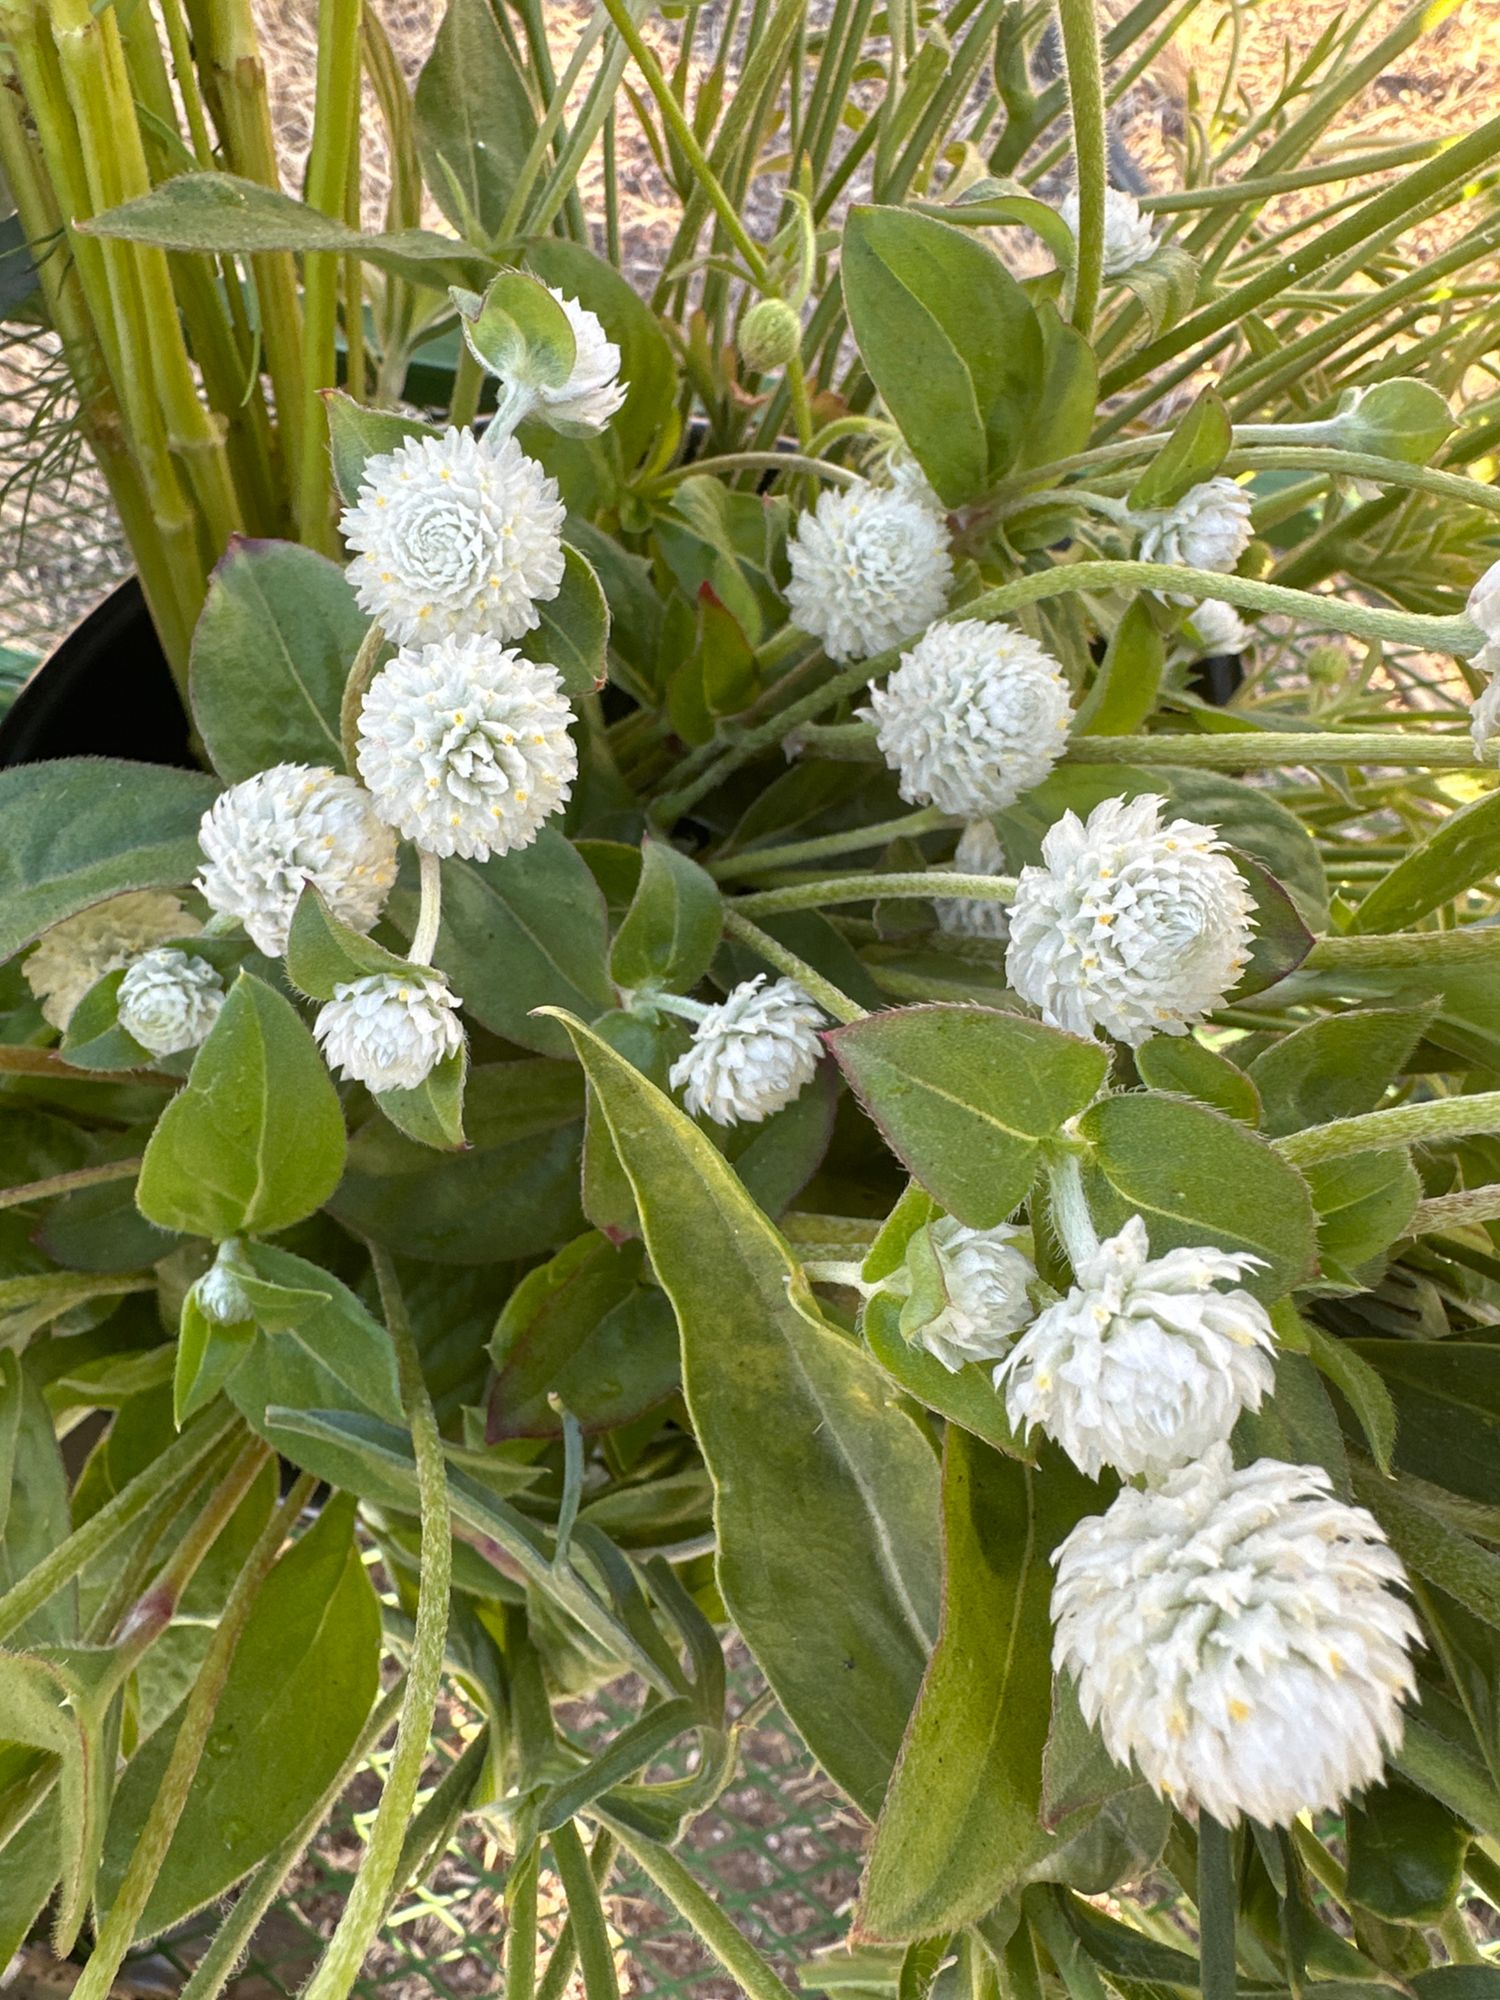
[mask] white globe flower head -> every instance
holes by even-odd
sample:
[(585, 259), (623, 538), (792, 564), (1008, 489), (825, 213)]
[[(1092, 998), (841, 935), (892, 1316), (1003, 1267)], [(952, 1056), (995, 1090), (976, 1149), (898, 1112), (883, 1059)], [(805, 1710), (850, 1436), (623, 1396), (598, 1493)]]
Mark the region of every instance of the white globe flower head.
[(1042, 840), (1042, 865), (1023, 868), (1011, 908), (1006, 970), (1010, 985), (1052, 1025), (1083, 1035), (1101, 1029), (1133, 1048), (1155, 1034), (1181, 1034), (1221, 1003), (1248, 961), (1253, 921), (1253, 899), (1214, 828), (1184, 818), (1162, 824), (1162, 798), (1109, 799), (1094, 809), (1086, 823), (1067, 812)]
[(1004, 1390), (1009, 1421), (1022, 1433), (1041, 1428), (1092, 1479), (1107, 1465), (1127, 1477), (1160, 1474), (1196, 1458), (1227, 1438), (1243, 1409), (1256, 1410), (1272, 1386), (1274, 1339), (1266, 1309), (1246, 1290), (1219, 1291), (1265, 1260), (1210, 1248), (1178, 1248), (1152, 1260), (1145, 1224), (1138, 1215), (1075, 1267), (1075, 1282), (1067, 1297), (1042, 1312), (995, 1371), (995, 1386)]
[(619, 347), (608, 338), (599, 317), (555, 287), (547, 287), (568, 318), (575, 340), (575, 361), (566, 381), (557, 387), (538, 386), (535, 391), (537, 406), (534, 413), (562, 433), (588, 436), (603, 430), (623, 405), (627, 391), (619, 379), (621, 356)]
[(1470, 620), (1482, 630), (1489, 641), (1500, 641), (1500, 560), (1486, 570), (1470, 592), (1466, 604), (1466, 613)]
[(1209, 658), (1239, 654), (1245, 651), (1252, 642), (1252, 633), (1235, 608), (1222, 600), (1206, 599), (1196, 605), (1183, 636), (1189, 642), (1196, 657)]
[(126, 892), (75, 914), (47, 930), (22, 965), (23, 974), (50, 1025), (64, 1031), (78, 1003), (97, 981), (166, 939), (194, 934), (200, 927), (176, 896), (166, 891), (146, 890)]
[(1490, 641), (1475, 658), (1471, 664), (1491, 673), (1490, 680), (1471, 704), (1471, 733), (1476, 756), (1482, 763), (1494, 763), (1497, 757), (1491, 747), (1500, 731), (1500, 671), (1500, 643)]
[(941, 517), (946, 516), (947, 509), (929, 481), (918, 460), (903, 442), (899, 442), (886, 454), (885, 465), (886, 482), (890, 489)]
[(539, 624), (536, 604), (557, 597), (565, 569), (561, 535), (565, 515), (556, 484), (510, 437), (491, 449), (466, 430), (451, 428), (439, 438), (413, 437), (366, 461), (357, 503), (342, 515), (340, 530), (355, 555), (346, 572), (362, 608), (399, 643), (476, 635), (512, 640)]
[(374, 1092), (416, 1089), (442, 1061), (463, 1046), (464, 1032), (456, 1016), (459, 1003), (440, 975), (414, 966), (409, 976), (375, 975), (335, 985), (333, 998), (321, 1008), (313, 1027), (328, 1063), (345, 1079), (362, 1083)]
[[(933, 899), (939, 928), (948, 934), (1004, 941), (1009, 935), (1009, 907), (997, 898), (943, 897)], [(1004, 849), (990, 819), (978, 819), (966, 826), (957, 844), (954, 856), (954, 870), (967, 874), (997, 876), (1007, 873)]]
[(1155, 1789), (1189, 1812), (1201, 1809), (1228, 1827), (1247, 1817), (1269, 1827), (1289, 1825), (1304, 1811), (1332, 1810), (1381, 1776), (1385, 1754), (1402, 1739), (1402, 1703), (1416, 1687), (1408, 1650), (1419, 1639), (1417, 1620), (1397, 1591), (1406, 1579), (1373, 1516), (1332, 1497), (1324, 1470), (1264, 1459), (1237, 1471), (1225, 1444), (1150, 1490), (1124, 1489), (1104, 1514), (1087, 1518), (1059, 1545), (1053, 1603), (1055, 1667), (1074, 1676), (1083, 1712), (1121, 1765), (1131, 1761)]
[[(1142, 214), (1138, 199), (1128, 192), (1110, 187), (1105, 192), (1103, 271), (1105, 276), (1118, 277), (1152, 257), (1158, 247), (1155, 231), (1150, 219)], [(1059, 211), (1076, 240), (1080, 223), (1080, 198), (1076, 188), (1067, 194), (1059, 205)]]
[(929, 1230), (948, 1297), (945, 1309), (916, 1333), (914, 1339), (954, 1374), (968, 1361), (990, 1362), (1002, 1355), (1032, 1312), (1029, 1290), (1037, 1276), (1034, 1264), (1020, 1245), (1025, 1232), (1006, 1224), (984, 1230), (971, 1228), (950, 1217), (942, 1217)]
[(200, 1045), (211, 1030), (226, 999), (222, 980), (215, 966), (203, 957), (174, 948), (155, 948), (133, 961), (116, 992), (119, 1024), (146, 1049), (159, 1056), (176, 1054)]
[(764, 973), (735, 987), (722, 1003), (709, 1007), (695, 1028), (691, 1048), (672, 1065), (670, 1085), (683, 1091), (685, 1108), (693, 1115), (706, 1115), (717, 1124), (758, 1123), (795, 1099), (814, 1075), (823, 1050), (818, 1033), (825, 1018), (793, 980), (783, 977), (767, 988)]
[(862, 483), (821, 495), (814, 510), (802, 514), (787, 550), (792, 574), (785, 593), (794, 624), (821, 641), (830, 659), (841, 662), (869, 657), (909, 639), (933, 622), (944, 609), (953, 574), (946, 524), (931, 508), (895, 490)]
[(870, 708), (861, 712), (875, 720), (879, 747), (888, 765), (898, 774), (900, 797), (914, 804), (933, 804), (944, 812), (976, 819), (1007, 807), (1046, 778), (1065, 747), (1072, 716), (1070, 689), (1058, 663), (1030, 636), (1004, 624), (962, 619), (932, 626), (903, 657), (884, 684), (872, 690)]
[(573, 717), (556, 667), (532, 662), (489, 639), (450, 638), (420, 650), (403, 649), (375, 678), (366, 695), (358, 726), (357, 763), (381, 816), (428, 853), (480, 859), (528, 846), (546, 821), (567, 801), (577, 770), (577, 752), (569, 730)]
[[(1229, 478), (1217, 476), (1193, 486), (1170, 508), (1139, 510), (1132, 516), (1140, 532), (1139, 554), (1142, 561), (1228, 573), (1233, 571), (1252, 537), (1252, 502), (1247, 491)], [(1190, 603), (1194, 600), (1167, 594), (1170, 601)]]
[(383, 908), (396, 875), (396, 838), (377, 813), (370, 795), (352, 779), (325, 767), (282, 763), (233, 786), (220, 795), (200, 823), (199, 841), (205, 862), (196, 883), (213, 910), (240, 922), (261, 951), (274, 958), (284, 953), (290, 924), (304, 887), (316, 886), (335, 916), (359, 931), (368, 931)]

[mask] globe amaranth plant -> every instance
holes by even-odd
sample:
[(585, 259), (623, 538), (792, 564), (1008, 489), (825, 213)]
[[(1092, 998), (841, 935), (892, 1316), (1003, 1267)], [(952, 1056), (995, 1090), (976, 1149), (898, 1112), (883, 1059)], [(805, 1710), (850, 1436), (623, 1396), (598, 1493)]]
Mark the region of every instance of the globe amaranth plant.
[[(282, 440), (279, 537), (235, 535), (162, 625), (190, 700), (202, 770), (80, 759), (0, 773), (0, 953), (4, 953), (0, 1605), (0, 1940), (8, 1952), (43, 1915), (100, 2000), (133, 1943), (229, 1899), (189, 2000), (209, 2000), (371, 1748), (397, 1732), (359, 1875), (308, 1992), (345, 1995), (386, 1915), (474, 1813), (510, 1852), (506, 1989), (614, 1991), (600, 1897), (623, 1850), (756, 2000), (788, 1991), (674, 1850), (737, 1765), (720, 1641), (736, 1629), (806, 1747), (873, 1827), (854, 1927), (861, 1981), (886, 1991), (1302, 1990), (1314, 1976), (1440, 1993), (1478, 1953), (1464, 1904), (1500, 1895), (1494, 1713), (1500, 1057), (1488, 699), (1496, 614), (1486, 422), (1450, 412), (1472, 337), (1387, 263), (1402, 228), (1483, 171), (1487, 134), (1433, 152), (1286, 251), (1256, 205), (1337, 175), (1295, 163), (1365, 69), (1338, 31), (1267, 109), (1195, 125), (1178, 196), (1109, 201), (1103, 73), (1089, 9), (1061, 9), (1065, 84), (1042, 86), (1001, 7), (885, 17), (897, 47), (834, 148), (872, 10), (751, 9), (737, 93), (683, 100), (635, 13), (610, 0), (554, 93), (529, 16), (456, 4), (415, 99), (432, 193), (465, 243), (345, 225), (349, 129), (330, 123), (345, 18), (334, 17), (308, 206), (249, 183), (243, 71), (203, 97), (223, 154), (71, 224), (77, 268), (40, 267), (60, 306), (96, 272), (190, 288), (249, 258)], [(683, 216), (654, 305), (584, 244), (572, 179), (630, 64)], [(37, 188), (71, 200), (38, 92), (65, 53), (77, 120), (122, 28), (110, 12), (12, 37)], [(374, 267), (385, 275), (379, 359), (353, 345), (347, 392), (291, 400), (274, 369), (313, 354)], [(462, 338), (448, 423), (389, 408), (422, 325)], [(602, 1749), (570, 1731), (560, 1698), (629, 1671), (639, 1715)], [(482, 1721), (434, 1790), (421, 1783), (445, 1683)], [(543, 1855), (564, 1885), (571, 1927), (541, 1972), (535, 1901)], [(501, 156), (484, 95), (528, 77), (525, 157)], [(751, 228), (744, 197), (779, 134), (792, 162), (779, 211)], [(1073, 206), (1032, 192), (1062, 112), (1079, 169)], [(1248, 672), (1227, 706), (1206, 701), (1199, 663), (1232, 643)], [(1056, 266), (1019, 281), (991, 236), (1028, 226)], [(1191, 1935), (1127, 1891), (1147, 1878), (1194, 1909)], [(1150, 46), (1152, 6), (1107, 51)], [(686, 1740), (689, 1777), (652, 1774)], [(1210, 178), (1255, 146), (1234, 190)]]

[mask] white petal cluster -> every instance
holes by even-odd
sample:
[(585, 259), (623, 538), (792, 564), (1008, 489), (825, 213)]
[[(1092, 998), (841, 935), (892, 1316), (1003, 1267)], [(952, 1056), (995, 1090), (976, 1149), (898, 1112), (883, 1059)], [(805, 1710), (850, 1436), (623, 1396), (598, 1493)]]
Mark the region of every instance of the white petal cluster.
[(723, 1002), (709, 1008), (695, 1029), (691, 1048), (673, 1064), (668, 1081), (683, 1092), (685, 1108), (693, 1115), (705, 1114), (717, 1124), (758, 1123), (796, 1098), (815, 1073), (822, 1051), (818, 1033), (824, 1017), (792, 979), (784, 978), (765, 988), (763, 973), (735, 987)]
[(1488, 568), (1470, 592), (1466, 604), (1466, 616), (1485, 633), (1487, 641), (1500, 641), (1500, 560)]
[(463, 1045), (464, 1035), (456, 1014), (459, 1003), (440, 977), (413, 966), (410, 976), (376, 975), (335, 986), (333, 998), (321, 1008), (313, 1028), (329, 1064), (346, 1080), (358, 1081), (376, 1092), (417, 1088), (440, 1063)]
[(1218, 1291), (1264, 1260), (1208, 1248), (1178, 1248), (1152, 1260), (1145, 1223), (1137, 1215), (1075, 1268), (1075, 1282), (1065, 1299), (1043, 1310), (995, 1373), (995, 1387), (1004, 1389), (1009, 1420), (1020, 1432), (1042, 1429), (1092, 1479), (1107, 1465), (1126, 1476), (1157, 1475), (1195, 1459), (1228, 1437), (1243, 1409), (1257, 1410), (1273, 1384), (1273, 1333), (1264, 1307), (1245, 1290)]
[[(1500, 730), (1500, 673), (1492, 673), (1490, 679), (1471, 705), (1471, 732), (1476, 755), (1482, 762), (1493, 763), (1495, 759), (1491, 746)], [(1487, 645), (1474, 664), (1482, 664), (1483, 654), (1493, 650)]]
[(1400, 1743), (1402, 1703), (1415, 1689), (1408, 1649), (1418, 1638), (1417, 1620), (1397, 1592), (1403, 1569), (1371, 1515), (1331, 1497), (1325, 1471), (1264, 1459), (1237, 1471), (1222, 1444), (1151, 1491), (1123, 1490), (1105, 1513), (1081, 1521), (1056, 1552), (1054, 1665), (1075, 1677), (1083, 1714), (1098, 1723), (1110, 1753), (1183, 1808), (1202, 1809), (1227, 1826), (1246, 1816), (1266, 1826), (1289, 1825), (1302, 1811), (1332, 1809), (1380, 1776), (1385, 1752)]
[(1229, 478), (1217, 476), (1191, 487), (1172, 507), (1140, 510), (1132, 516), (1140, 532), (1139, 556), (1144, 561), (1227, 573), (1233, 571), (1252, 537), (1251, 500), (1247, 491)]
[(970, 1361), (993, 1361), (1003, 1354), (1031, 1313), (1029, 1290), (1037, 1275), (1033, 1263), (1019, 1243), (1024, 1232), (1008, 1224), (984, 1230), (967, 1227), (951, 1217), (943, 1217), (929, 1230), (947, 1293), (947, 1305), (939, 1316), (920, 1329), (913, 1338), (952, 1373)]
[(565, 516), (556, 484), (510, 437), (492, 450), (466, 430), (451, 428), (439, 438), (413, 437), (366, 462), (357, 504), (345, 511), (340, 524), (346, 544), (357, 553), (346, 571), (362, 608), (399, 643), (481, 634), (504, 640), (521, 636), (540, 622), (534, 605), (557, 596), (565, 570), (561, 535)]
[(195, 933), (200, 926), (173, 893), (144, 890), (125, 893), (66, 918), (45, 933), (24, 963), (23, 972), (47, 1022), (62, 1031), (78, 1003), (97, 981), (166, 939)]
[(262, 952), (274, 957), (283, 954), (292, 917), (304, 887), (314, 885), (337, 917), (357, 930), (367, 931), (380, 914), (396, 875), (396, 838), (376, 813), (371, 796), (350, 778), (327, 768), (288, 763), (275, 766), (225, 790), (202, 818), (198, 839), (205, 861), (196, 884), (214, 911), (239, 921)]
[(1183, 636), (1191, 642), (1196, 657), (1209, 658), (1239, 654), (1252, 643), (1252, 633), (1235, 608), (1222, 600), (1206, 598), (1196, 605)]
[[(1157, 247), (1154, 226), (1142, 213), (1137, 198), (1128, 192), (1107, 187), (1105, 195), (1103, 271), (1106, 276), (1117, 277), (1152, 257)], [(1059, 206), (1059, 211), (1076, 239), (1080, 221), (1080, 198), (1075, 188), (1067, 194)]]
[(932, 508), (895, 490), (862, 484), (822, 493), (814, 509), (802, 515), (787, 550), (792, 574), (785, 593), (794, 624), (821, 640), (830, 659), (840, 662), (869, 657), (921, 633), (944, 609), (953, 574), (945, 522)]
[(535, 392), (540, 408), (535, 412), (560, 431), (583, 435), (601, 432), (625, 402), (626, 388), (619, 380), (621, 357), (619, 346), (609, 340), (598, 316), (555, 287), (547, 287), (568, 318), (575, 340), (575, 361), (566, 381), (557, 387), (538, 386)]
[(423, 849), (438, 855), (482, 859), (529, 845), (545, 821), (567, 801), (577, 770), (577, 752), (568, 728), (573, 719), (556, 667), (534, 663), (488, 639), (454, 637), (419, 651), (404, 649), (376, 676), (366, 695), (358, 725), (357, 764), (381, 817)]
[(157, 948), (134, 960), (116, 992), (119, 1024), (148, 1051), (165, 1057), (200, 1045), (212, 1028), (226, 997), (218, 970), (205, 958), (173, 948)]
[(1050, 829), (1042, 844), (1043, 865), (1023, 868), (1011, 908), (1006, 970), (1010, 985), (1051, 1024), (1082, 1035), (1099, 1029), (1134, 1047), (1155, 1034), (1180, 1034), (1222, 1002), (1248, 961), (1254, 908), (1249, 892), (1213, 827), (1182, 818), (1162, 824), (1163, 799), (1148, 795), (1132, 800), (1113, 798), (1097, 806), (1084, 824), (1070, 811)]
[[(1009, 935), (1009, 907), (997, 898), (944, 897), (933, 899), (939, 928), (948, 934), (1004, 941)], [(966, 826), (957, 844), (954, 856), (954, 870), (967, 874), (997, 876), (1007, 873), (1004, 849), (990, 819), (978, 819)]]
[(190, 1296), (206, 1320), (217, 1325), (242, 1325), (254, 1317), (253, 1305), (242, 1283), (244, 1273), (243, 1254), (237, 1240), (231, 1237), (219, 1245), (214, 1263), (192, 1286)]
[(944, 812), (975, 819), (1004, 808), (1045, 779), (1064, 749), (1072, 716), (1069, 686), (1057, 662), (1030, 635), (1003, 624), (965, 618), (929, 628), (880, 687), (873, 688), (867, 715), (874, 718), (881, 755), (898, 775), (900, 797), (914, 804), (933, 804)]
[(947, 510), (915, 456), (902, 441), (891, 448), (885, 459), (885, 480), (890, 489), (941, 517), (946, 515)]
[(1495, 762), (1491, 746), (1500, 730), (1500, 560), (1490, 566), (1471, 591), (1466, 604), (1466, 614), (1484, 633), (1486, 642), (1469, 664), (1491, 678), (1471, 704), (1471, 730), (1476, 756), (1483, 762)]

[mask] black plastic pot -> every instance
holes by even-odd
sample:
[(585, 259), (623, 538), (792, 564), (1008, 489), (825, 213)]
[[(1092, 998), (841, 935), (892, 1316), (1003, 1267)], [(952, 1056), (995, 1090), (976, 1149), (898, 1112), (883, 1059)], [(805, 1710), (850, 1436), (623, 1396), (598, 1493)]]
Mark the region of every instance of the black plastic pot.
[(0, 721), (0, 767), (82, 755), (106, 756), (193, 768), (188, 720), (135, 577), (123, 581), (71, 632), (33, 674)]

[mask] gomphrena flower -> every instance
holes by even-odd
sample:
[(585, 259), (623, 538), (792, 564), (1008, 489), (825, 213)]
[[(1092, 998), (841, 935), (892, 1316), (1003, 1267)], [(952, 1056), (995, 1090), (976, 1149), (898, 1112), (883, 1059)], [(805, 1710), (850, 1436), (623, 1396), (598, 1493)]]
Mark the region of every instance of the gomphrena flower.
[(1290, 1825), (1300, 1812), (1333, 1809), (1381, 1775), (1384, 1755), (1402, 1735), (1401, 1703), (1415, 1689), (1408, 1648), (1418, 1637), (1417, 1619), (1397, 1592), (1405, 1573), (1371, 1514), (1332, 1498), (1324, 1470), (1263, 1459), (1237, 1471), (1224, 1444), (1149, 1491), (1123, 1490), (1104, 1514), (1084, 1519), (1056, 1551), (1054, 1665), (1074, 1675), (1083, 1714), (1098, 1725), (1113, 1758), (1135, 1764), (1150, 1785), (1188, 1811), (1200, 1808), (1227, 1826), (1246, 1816), (1267, 1826)]
[(1180, 1034), (1224, 1000), (1248, 960), (1253, 916), (1253, 899), (1214, 828), (1185, 818), (1162, 824), (1163, 798), (1107, 799), (1083, 823), (1070, 811), (1049, 830), (1042, 843), (1043, 865), (1023, 868), (1011, 908), (1006, 970), (1011, 986), (1053, 1025), (1084, 1035), (1099, 1029), (1134, 1047), (1155, 1034)]
[(1072, 716), (1069, 686), (1057, 662), (1029, 635), (1003, 624), (963, 619), (930, 627), (881, 686), (872, 689), (868, 714), (875, 720), (879, 747), (888, 765), (898, 774), (900, 797), (914, 804), (933, 804), (942, 811), (975, 819), (1007, 807), (1045, 778), (1064, 749)]
[(818, 1032), (824, 1017), (795, 982), (785, 977), (766, 988), (764, 973), (735, 987), (722, 1003), (709, 1007), (695, 1028), (691, 1048), (673, 1064), (668, 1081), (683, 1090), (685, 1107), (693, 1115), (705, 1114), (718, 1124), (758, 1123), (796, 1098), (813, 1076), (822, 1052)]
[(213, 910), (240, 922), (259, 949), (273, 957), (284, 953), (291, 920), (304, 887), (314, 885), (337, 917), (357, 930), (368, 931), (382, 910), (396, 875), (396, 838), (377, 813), (370, 795), (352, 779), (328, 768), (289, 763), (275, 766), (225, 790), (201, 820), (198, 843), (206, 860), (196, 883)]
[(830, 660), (845, 661), (868, 657), (899, 644), (924, 630), (943, 611), (953, 576), (945, 522), (930, 508), (895, 490), (862, 484), (822, 493), (814, 509), (802, 515), (787, 550), (792, 574), (785, 593), (794, 624), (822, 641)]
[(1234, 607), (1220, 599), (1204, 599), (1195, 606), (1182, 637), (1188, 641), (1196, 657), (1209, 658), (1240, 654), (1251, 644), (1253, 634)]
[[(1500, 674), (1491, 670), (1491, 677), (1471, 705), (1471, 733), (1476, 755), (1482, 762), (1494, 762), (1490, 747), (1500, 731)], [(1497, 655), (1496, 665), (1500, 667), (1500, 645), (1487, 645), (1472, 664), (1483, 665), (1483, 654), (1495, 651)]]
[(1470, 592), (1465, 607), (1468, 618), (1484, 632), (1486, 639), (1492, 642), (1500, 641), (1500, 560), (1486, 570)]
[(356, 555), (346, 572), (362, 608), (398, 642), (435, 641), (446, 636), (487, 635), (502, 640), (518, 637), (539, 623), (535, 604), (556, 597), (565, 571), (561, 536), (564, 518), (556, 484), (510, 437), (491, 449), (466, 430), (450, 428), (440, 438), (414, 437), (366, 461), (357, 503), (341, 517), (341, 533)]
[(619, 380), (621, 349), (609, 339), (597, 315), (555, 287), (547, 287), (568, 318), (575, 340), (575, 361), (566, 381), (557, 387), (536, 386), (537, 413), (559, 431), (579, 435), (594, 434), (604, 429), (625, 402), (626, 388)]
[(1140, 531), (1139, 555), (1145, 561), (1226, 573), (1233, 571), (1252, 537), (1251, 500), (1247, 491), (1229, 478), (1217, 476), (1193, 486), (1170, 508), (1138, 510), (1132, 517)]
[(48, 930), (25, 961), (22, 970), (47, 1022), (64, 1031), (77, 1004), (97, 981), (166, 939), (195, 933), (199, 925), (173, 893), (144, 889), (119, 895), (69, 917)]
[(200, 1045), (213, 1027), (226, 996), (218, 970), (205, 958), (174, 948), (155, 948), (133, 961), (116, 992), (119, 1024), (142, 1046), (156, 1055), (172, 1055)]
[[(1153, 224), (1142, 214), (1137, 197), (1125, 191), (1107, 187), (1105, 197), (1103, 271), (1106, 276), (1117, 277), (1154, 256), (1157, 245)], [(1059, 211), (1076, 239), (1080, 221), (1080, 199), (1076, 188), (1065, 196), (1059, 206)]]
[(254, 1319), (254, 1309), (243, 1282), (248, 1270), (241, 1241), (231, 1236), (218, 1246), (214, 1263), (196, 1280), (188, 1296), (208, 1322), (222, 1326), (242, 1325)]
[(904, 442), (898, 442), (886, 453), (884, 463), (885, 483), (895, 492), (941, 517), (946, 515), (947, 509), (928, 479), (920, 463)]
[(377, 675), (367, 692), (358, 725), (357, 764), (381, 816), (420, 847), (437, 855), (482, 859), (529, 845), (545, 821), (567, 801), (577, 769), (577, 751), (568, 730), (573, 717), (556, 667), (532, 662), (490, 640), (454, 637), (420, 650), (404, 649)]
[(409, 976), (377, 975), (335, 985), (333, 998), (319, 1010), (313, 1029), (329, 1064), (347, 1080), (359, 1081), (375, 1092), (417, 1088), (440, 1062), (461, 1047), (465, 1036), (455, 1014), (459, 1003), (440, 976), (414, 967)]
[(1138, 1215), (1075, 1266), (1075, 1281), (1066, 1298), (1043, 1310), (995, 1372), (1012, 1424), (1023, 1433), (1039, 1427), (1092, 1479), (1107, 1465), (1126, 1476), (1159, 1474), (1196, 1458), (1228, 1437), (1243, 1409), (1257, 1410), (1273, 1383), (1271, 1324), (1263, 1306), (1246, 1290), (1219, 1291), (1264, 1260), (1211, 1248), (1178, 1248), (1152, 1260), (1145, 1223)]
[[(1009, 907), (998, 898), (944, 897), (934, 898), (934, 907), (940, 929), (949, 934), (1005, 941), (1009, 933)], [(990, 819), (978, 819), (966, 826), (955, 848), (954, 867), (958, 873), (997, 876), (1006, 874), (1006, 859), (1001, 842)]]
[(1022, 1247), (1023, 1231), (1005, 1224), (981, 1231), (943, 1216), (929, 1230), (947, 1295), (946, 1308), (912, 1337), (952, 1373), (971, 1361), (993, 1361), (1003, 1354), (1032, 1311), (1029, 1288), (1036, 1280), (1036, 1268)]

